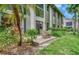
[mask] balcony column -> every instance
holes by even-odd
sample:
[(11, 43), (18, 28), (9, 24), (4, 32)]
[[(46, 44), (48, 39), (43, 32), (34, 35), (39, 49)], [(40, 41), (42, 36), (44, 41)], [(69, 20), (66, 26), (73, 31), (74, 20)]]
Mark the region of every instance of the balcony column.
[(22, 19), (21, 22), (20, 26), (21, 25), (22, 32), (25, 33), (26, 31), (26, 18), (23, 16), (25, 16), (24, 9), (24, 5), (20, 5), (21, 9), (21, 11), (24, 15), (20, 18)]
[(55, 28), (56, 21), (55, 12), (53, 10), (53, 13), (52, 16), (53, 14), (52, 19), (53, 27)]
[(43, 30), (46, 31), (46, 17), (47, 5), (45, 4), (43, 5), (44, 11), (44, 15), (43, 26)]
[(78, 13), (76, 13), (77, 15), (77, 22), (76, 27), (78, 30), (79, 32), (79, 22), (78, 24), (79, 20), (78, 22), (79, 18), (78, 20), (79, 16), (78, 18)]
[(59, 26), (60, 21), (59, 14), (58, 15), (58, 29), (60, 25)]
[(58, 13), (56, 11), (56, 28), (58, 28)]
[(1, 12), (0, 14), (0, 26), (1, 24)]
[(52, 21), (53, 23), (52, 15), (53, 17), (52, 13), (52, 9), (53, 8), (49, 7), (49, 11), (50, 17), (50, 24), (49, 22), (50, 26), (49, 24), (50, 28), (54, 27), (51, 25), (53, 25)]
[(30, 13), (30, 27), (31, 29), (35, 29), (36, 27), (36, 17), (34, 9), (34, 5), (30, 5), (29, 7)]
[(63, 25), (63, 16), (61, 16), (61, 29)]
[(61, 28), (61, 15), (59, 15), (59, 28)]

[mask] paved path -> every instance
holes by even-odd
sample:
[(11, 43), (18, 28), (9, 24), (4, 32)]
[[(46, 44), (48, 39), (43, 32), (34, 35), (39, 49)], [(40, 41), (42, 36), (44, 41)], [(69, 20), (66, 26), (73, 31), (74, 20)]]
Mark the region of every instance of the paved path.
[(38, 51), (46, 47), (51, 43), (53, 42), (51, 41), (54, 41), (56, 37), (51, 36), (50, 38), (45, 39), (40, 36), (39, 36), (37, 40), (35, 41), (39, 43), (39, 45), (36, 52), (34, 53), (37, 54), (38, 54)]
[[(39, 45), (35, 47), (36, 46), (32, 46), (27, 49), (21, 53), (19, 54), (26, 55), (37, 55), (39, 50), (44, 48), (48, 46), (48, 45), (56, 38), (52, 36), (49, 38), (44, 38), (41, 36), (37, 36), (36, 40), (34, 40), (35, 43), (36, 41)], [(13, 51), (17, 50), (18, 49), (14, 49)], [(26, 39), (26, 37), (23, 38)], [(15, 55), (17, 54), (15, 53), (14, 53)]]
[(38, 36), (36, 40), (34, 41), (36, 42), (40, 45), (45, 43), (54, 39), (56, 37), (51, 36), (50, 38), (42, 38), (42, 36)]
[(40, 45), (36, 47), (33, 47), (31, 50), (27, 51), (26, 51), (25, 55), (36, 55), (40, 49), (42, 49), (48, 46), (48, 45), (56, 38), (52, 36), (49, 38), (45, 38), (47, 39), (42, 38), (42, 36), (38, 36), (36, 40), (33, 41), (36, 42)]

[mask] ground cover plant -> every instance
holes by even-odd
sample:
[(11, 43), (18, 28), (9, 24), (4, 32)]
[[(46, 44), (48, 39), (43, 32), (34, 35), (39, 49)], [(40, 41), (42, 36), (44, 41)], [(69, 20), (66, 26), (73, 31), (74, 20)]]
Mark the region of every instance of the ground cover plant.
[(0, 49), (3, 49), (4, 47), (4, 49), (9, 46), (13, 44), (16, 44), (18, 41), (17, 37), (11, 35), (10, 30), (8, 32), (6, 29), (2, 30), (4, 29), (0, 30)]
[(25, 34), (27, 38), (27, 42), (31, 44), (32, 45), (34, 45), (35, 42), (33, 41), (36, 39), (38, 32), (36, 29), (30, 29), (28, 30), (27, 30)]

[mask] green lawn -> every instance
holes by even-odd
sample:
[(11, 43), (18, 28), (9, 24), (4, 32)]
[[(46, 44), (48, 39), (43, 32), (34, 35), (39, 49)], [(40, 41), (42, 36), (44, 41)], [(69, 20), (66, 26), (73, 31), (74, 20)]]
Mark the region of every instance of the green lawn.
[(51, 43), (48, 47), (43, 49), (39, 51), (39, 54), (46, 55), (69, 55), (73, 54), (71, 55), (75, 54), (79, 54), (79, 37), (72, 34), (67, 34), (65, 35), (61, 36), (63, 37), (56, 38), (59, 39)]

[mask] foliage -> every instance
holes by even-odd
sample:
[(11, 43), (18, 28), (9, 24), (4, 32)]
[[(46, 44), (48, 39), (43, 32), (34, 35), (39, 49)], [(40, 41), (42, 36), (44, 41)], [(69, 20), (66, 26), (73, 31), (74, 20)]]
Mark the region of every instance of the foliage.
[[(67, 10), (68, 12), (73, 14), (74, 26), (74, 30), (75, 28), (74, 33), (75, 33), (77, 29), (76, 28), (76, 24), (77, 18), (79, 14), (79, 4), (69, 4), (67, 8)], [(79, 24), (79, 18), (78, 20), (78, 24)], [(79, 26), (78, 26), (78, 27), (79, 27)]]
[(64, 27), (65, 28), (51, 28), (48, 30), (57, 31), (66, 31), (68, 29)]
[(38, 31), (35, 29), (30, 29), (26, 31), (26, 35), (28, 38), (28, 40), (33, 41), (33, 39), (35, 39), (37, 35)]
[(51, 35), (55, 36), (60, 37), (64, 35), (65, 35), (65, 33), (67, 30), (67, 28), (51, 28), (49, 32)]
[(68, 55), (74, 55), (72, 54), (76, 55), (74, 54), (78, 55), (77, 54), (79, 55), (79, 36), (78, 36), (71, 34), (67, 33), (66, 35), (63, 35), (63, 37), (59, 38), (58, 37), (56, 41), (51, 41), (53, 42), (49, 45), (47, 45), (49, 46), (39, 51), (39, 54), (48, 55), (53, 55), (51, 54), (58, 55), (65, 55), (63, 54)]
[(69, 27), (63, 27), (68, 31), (73, 31), (74, 29), (75, 28)]
[(10, 33), (11, 32), (8, 32), (11, 30), (7, 31), (8, 30), (4, 30), (0, 32), (0, 48), (5, 48), (10, 45), (14, 43), (17, 43), (18, 41), (17, 37), (12, 36)]
[(15, 5), (11, 5), (13, 9), (12, 10), (14, 14), (16, 19), (16, 23), (19, 33), (20, 40), (18, 44), (18, 46), (21, 46), (22, 44), (22, 36), (20, 24), (21, 19), (20, 21), (19, 9), (19, 5), (13, 4)]
[(52, 30), (51, 35), (55, 36), (60, 37), (66, 34), (65, 33), (64, 31), (53, 31)]
[(0, 32), (2, 32), (5, 28), (2, 26), (0, 26)]

